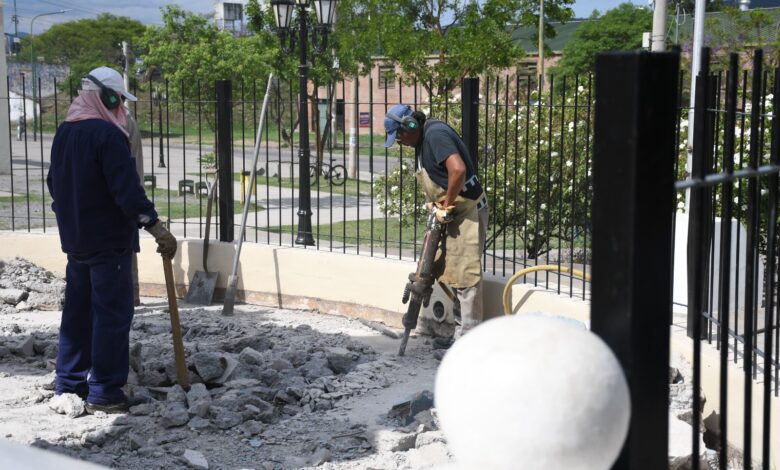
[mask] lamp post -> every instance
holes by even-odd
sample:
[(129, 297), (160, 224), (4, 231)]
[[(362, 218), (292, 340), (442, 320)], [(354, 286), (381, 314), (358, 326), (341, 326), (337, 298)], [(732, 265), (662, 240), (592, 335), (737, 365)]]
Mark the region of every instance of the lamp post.
[(327, 35), (333, 22), (335, 8), (337, 0), (271, 0), (282, 50), (289, 53), (295, 48), (295, 27), (291, 25), (293, 6), (298, 6), (297, 28), (299, 47), (299, 77), (300, 81), (299, 100), (299, 193), (298, 230), (295, 244), (314, 245), (311, 221), (311, 197), (309, 167), (310, 158), (307, 87), (308, 83), (308, 66), (307, 55), (309, 35), (308, 14), (308, 6), (312, 3), (319, 23), (311, 29), (311, 43), (317, 52), (322, 52), (326, 46)]
[(35, 20), (42, 16), (62, 14), (72, 10), (70, 9), (57, 10), (59, 11), (42, 13), (34, 16), (31, 21), (30, 28), (31, 65), (32, 71), (32, 82), (33, 104), (33, 133), (34, 141), (37, 141), (37, 136), (36, 131), (38, 122), (37, 103), (37, 94), (36, 63), (34, 51), (33, 29)]
[(162, 131), (163, 127), (162, 112), (162, 102), (166, 97), (165, 93), (158, 89), (154, 89), (152, 96), (154, 103), (158, 110), (159, 136), (159, 159), (158, 168), (166, 168), (164, 157), (163, 132)]

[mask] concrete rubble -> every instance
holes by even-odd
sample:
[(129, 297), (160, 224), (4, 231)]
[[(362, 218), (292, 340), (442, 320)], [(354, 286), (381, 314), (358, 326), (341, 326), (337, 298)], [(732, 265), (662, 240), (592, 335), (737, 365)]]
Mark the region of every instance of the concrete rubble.
[(309, 312), (275, 310), (252, 306), (237, 306), (235, 317), (222, 317), (220, 307), (195, 308), (179, 305), (190, 386), (187, 392), (177, 385), (167, 305), (163, 299), (144, 299), (144, 306), (137, 308), (130, 339), (130, 373), (126, 392), (134, 404), (127, 415), (85, 414), (83, 400), (75, 394), (56, 396), (50, 386), (56, 357), (59, 310), (17, 309), (19, 303), (29, 301), (34, 293), (63, 295), (64, 281), (18, 258), (2, 265), (0, 276), (1, 299), (18, 303), (4, 304), (0, 323), (0, 435), (15, 442), (47, 449), (104, 466), (135, 469), (206, 468), (247, 468), (270, 469), (307, 468), (357, 469), (362, 468), (427, 468), (451, 459), (433, 416), (431, 390), (437, 364), (427, 346), (411, 349), (404, 359), (396, 358), (397, 340), (355, 320)]
[(60, 310), (64, 300), (65, 282), (51, 273), (21, 258), (16, 258), (6, 262), (0, 261), (0, 314), (13, 313), (20, 310)]
[[(432, 392), (437, 362), (422, 340), (411, 342), (405, 358), (396, 357), (397, 339), (387, 332), (356, 320), (307, 312), (272, 309), (248, 305), (237, 306), (235, 317), (223, 317), (219, 306), (200, 308), (179, 306), (191, 388), (186, 391), (177, 385), (166, 300), (146, 299), (136, 312), (130, 339), (130, 373), (126, 392), (134, 404), (127, 415), (85, 415), (83, 401), (76, 395), (55, 396), (50, 386), (56, 357), (59, 314), (64, 293), (64, 281), (22, 259), (15, 259), (0, 266), (0, 437), (106, 466), (131, 469), (210, 468), (290, 469), (295, 468), (347, 469), (382, 468), (422, 469), (451, 463), (452, 456), (439, 425)], [(692, 392), (689, 365), (678, 363), (670, 372), (670, 415), (677, 442), (689, 442)], [(673, 445), (669, 463), (676, 469), (690, 468), (690, 449)], [(717, 455), (701, 445), (704, 468), (717, 468)]]

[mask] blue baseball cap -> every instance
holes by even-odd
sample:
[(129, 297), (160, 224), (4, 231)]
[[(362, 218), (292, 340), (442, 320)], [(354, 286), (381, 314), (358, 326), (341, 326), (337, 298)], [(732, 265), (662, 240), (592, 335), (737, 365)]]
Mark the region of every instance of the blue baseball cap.
[[(410, 106), (402, 104), (397, 104), (389, 109), (384, 119), (384, 125), (387, 136), (385, 147), (390, 147), (395, 143), (396, 139), (397, 131), (401, 124), (399, 121), (404, 117), (412, 114), (412, 110)], [(391, 116), (395, 117), (397, 119), (393, 119)]]

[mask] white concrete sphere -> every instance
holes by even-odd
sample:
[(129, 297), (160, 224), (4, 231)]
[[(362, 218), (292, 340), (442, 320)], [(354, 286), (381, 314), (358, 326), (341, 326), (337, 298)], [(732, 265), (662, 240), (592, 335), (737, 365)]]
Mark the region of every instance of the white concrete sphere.
[(594, 334), (553, 317), (513, 315), (489, 320), (456, 341), (443, 359), (436, 377), (435, 401), (442, 429), (459, 468), (483, 469), (572, 470), (608, 470), (617, 458), (627, 434), (630, 414), (629, 390), (622, 369), (609, 347)]

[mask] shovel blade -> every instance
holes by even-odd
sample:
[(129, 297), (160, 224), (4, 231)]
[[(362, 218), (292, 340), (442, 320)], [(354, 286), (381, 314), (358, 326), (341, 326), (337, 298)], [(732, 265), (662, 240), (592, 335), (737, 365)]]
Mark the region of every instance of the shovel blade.
[(184, 301), (190, 304), (205, 305), (209, 305), (211, 304), (216, 285), (218, 274), (218, 272), (209, 272), (197, 271), (191, 282)]

